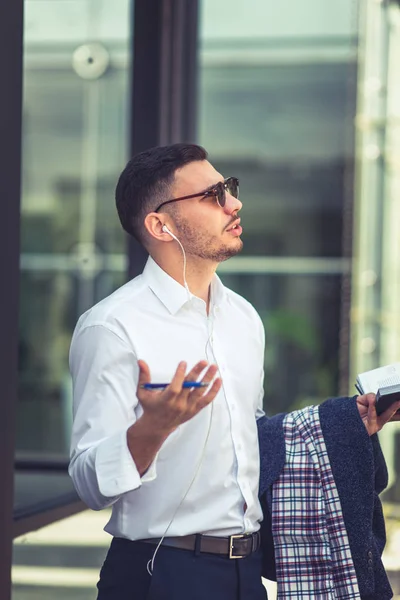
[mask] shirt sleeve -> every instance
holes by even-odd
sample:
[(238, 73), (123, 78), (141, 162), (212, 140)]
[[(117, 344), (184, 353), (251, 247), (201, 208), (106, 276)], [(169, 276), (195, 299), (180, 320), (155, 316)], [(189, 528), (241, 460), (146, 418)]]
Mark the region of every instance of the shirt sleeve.
[(84, 502), (91, 508), (99, 510), (116, 502), (121, 495), (140, 487), (143, 482), (150, 481), (156, 477), (156, 459), (141, 479), (127, 444), (127, 430), (136, 420), (141, 411), (136, 395), (138, 376), (137, 358), (132, 348), (114, 331), (103, 325), (92, 325), (76, 331), (71, 344), (70, 357), (70, 367), (73, 383), (73, 406), (74, 418), (71, 440), (71, 457), (69, 472), (78, 493)]

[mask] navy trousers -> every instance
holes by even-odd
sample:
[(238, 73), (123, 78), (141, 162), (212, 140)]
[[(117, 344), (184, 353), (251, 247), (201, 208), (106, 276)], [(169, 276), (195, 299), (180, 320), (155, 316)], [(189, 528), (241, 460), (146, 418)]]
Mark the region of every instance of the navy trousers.
[(239, 559), (231, 559), (211, 554), (200, 553), (163, 546), (160, 547), (155, 558), (153, 574), (151, 577), (147, 570), (147, 563), (152, 557), (157, 546), (143, 542), (136, 542), (114, 537), (100, 573), (97, 600), (267, 600), (267, 593), (261, 582), (261, 551), (256, 552), (248, 557)]

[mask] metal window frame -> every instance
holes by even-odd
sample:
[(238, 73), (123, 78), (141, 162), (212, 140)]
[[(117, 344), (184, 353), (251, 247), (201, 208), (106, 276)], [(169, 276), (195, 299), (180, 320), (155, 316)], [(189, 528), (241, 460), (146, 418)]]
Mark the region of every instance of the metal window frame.
[(66, 518), (83, 511), (87, 508), (83, 502), (75, 495), (72, 494), (64, 497), (61, 505), (59, 501), (37, 506), (35, 510), (26, 511), (14, 518), (12, 536), (14, 538), (24, 535), (32, 531), (35, 531), (52, 523)]
[(15, 0), (11, 3), (1, 3), (0, 8), (0, 38), (2, 45), (0, 56), (0, 70), (3, 84), (0, 96), (0, 151), (2, 170), (1, 176), (2, 194), (2, 217), (0, 221), (0, 269), (6, 293), (2, 294), (2, 334), (0, 338), (0, 355), (2, 390), (2, 415), (0, 421), (0, 479), (2, 483), (0, 497), (0, 581), (1, 597), (5, 599), (11, 596), (11, 577), (14, 486), (15, 406), (17, 399), (18, 331), (19, 279), (20, 178), (22, 99), (23, 0)]

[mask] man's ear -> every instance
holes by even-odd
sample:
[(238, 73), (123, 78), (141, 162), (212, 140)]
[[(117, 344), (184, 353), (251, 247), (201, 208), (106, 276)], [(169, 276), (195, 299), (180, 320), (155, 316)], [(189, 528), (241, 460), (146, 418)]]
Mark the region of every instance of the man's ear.
[(147, 214), (144, 220), (144, 225), (147, 233), (153, 240), (155, 239), (161, 241), (172, 241), (171, 236), (167, 232), (163, 230), (163, 226), (165, 225), (161, 219), (159, 214), (155, 212)]

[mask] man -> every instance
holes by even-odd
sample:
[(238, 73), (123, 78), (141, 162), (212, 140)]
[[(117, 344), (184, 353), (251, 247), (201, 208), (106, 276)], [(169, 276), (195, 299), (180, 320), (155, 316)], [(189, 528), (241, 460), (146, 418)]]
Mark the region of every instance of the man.
[[(200, 146), (178, 144), (151, 149), (132, 158), (121, 175), (116, 190), (117, 209), (123, 228), (141, 242), (150, 255), (143, 274), (126, 284), (80, 317), (71, 345), (70, 364), (74, 385), (74, 419), (70, 473), (80, 496), (93, 510), (112, 505), (112, 516), (105, 529), (114, 537), (100, 577), (98, 599), (209, 600), (259, 600), (267, 598), (261, 580), (260, 523), (263, 517), (258, 495), (259, 473), (259, 452), (256, 420), (262, 416), (264, 333), (260, 318), (249, 303), (223, 285), (215, 273), (219, 263), (237, 254), (242, 248), (237, 179), (224, 179), (207, 160), (207, 153)], [(360, 397), (357, 408), (370, 434), (375, 433), (393, 414), (385, 414), (378, 419), (367, 397)], [(150, 384), (167, 384), (164, 388), (148, 389)]]

